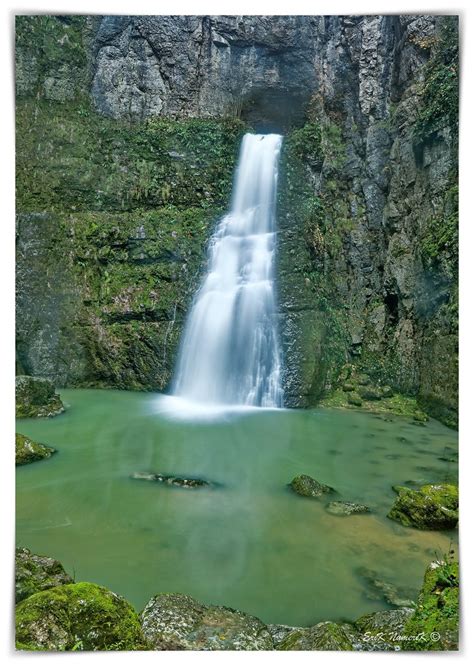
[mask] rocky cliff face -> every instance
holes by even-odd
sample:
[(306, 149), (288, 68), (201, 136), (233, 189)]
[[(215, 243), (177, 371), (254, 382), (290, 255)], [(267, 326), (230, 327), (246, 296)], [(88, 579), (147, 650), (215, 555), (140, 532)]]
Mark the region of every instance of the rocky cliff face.
[(418, 396), (434, 413), (453, 424), (456, 411), (456, 243), (457, 183), (456, 20), (426, 16), (316, 17), (133, 17), (22, 17), (17, 20), (19, 275), (19, 361), (24, 372), (48, 376), (61, 383), (162, 389), (169, 381), (182, 321), (203, 266), (205, 245), (214, 223), (228, 201), (237, 146), (245, 125), (287, 132), (280, 184), (279, 285), (287, 403), (294, 406), (313, 404), (340, 382), (341, 368), (349, 362), (401, 391)]

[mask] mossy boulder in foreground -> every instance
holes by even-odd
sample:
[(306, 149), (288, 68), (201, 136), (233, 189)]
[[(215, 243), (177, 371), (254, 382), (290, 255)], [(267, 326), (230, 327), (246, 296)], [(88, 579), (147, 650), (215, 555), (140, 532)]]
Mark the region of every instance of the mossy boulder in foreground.
[(66, 572), (60, 562), (50, 557), (33, 554), (29, 549), (18, 547), (15, 552), (15, 599), (17, 603), (30, 596), (38, 592), (60, 585), (69, 584), (74, 582), (72, 578)]
[(270, 650), (274, 648), (272, 638), (265, 624), (255, 617), (227, 607), (205, 605), (184, 594), (159, 594), (150, 600), (142, 612), (140, 618), (145, 638), (152, 649), (159, 650)]
[(64, 411), (64, 406), (59, 395), (55, 393), (54, 385), (48, 379), (23, 375), (16, 376), (16, 417), (20, 418), (39, 417), (49, 417), (57, 415)]
[(388, 517), (399, 522), (405, 526), (421, 529), (441, 530), (455, 528), (458, 522), (458, 490), (457, 486), (446, 484), (424, 485), (418, 490), (414, 490), (401, 486), (393, 488), (399, 495), (389, 513)]
[(15, 438), (15, 463), (17, 466), (27, 464), (39, 460), (50, 458), (56, 451), (55, 449), (34, 441), (22, 434), (16, 433)]
[(405, 634), (419, 637), (419, 639), (404, 643), (404, 650), (426, 650), (445, 651), (458, 649), (459, 603), (459, 566), (457, 562), (447, 561), (433, 562), (427, 569), (415, 612), (405, 627)]
[(145, 645), (137, 614), (129, 603), (119, 596), (103, 587), (90, 583), (75, 583), (52, 588), (35, 594), (20, 602), (16, 607), (16, 647), (20, 650), (66, 651), (75, 650), (94, 651), (101, 650), (132, 650), (143, 649)]
[(320, 497), (324, 494), (332, 493), (336, 492), (333, 488), (320, 482), (308, 475), (303, 474), (295, 477), (290, 484), (291, 489), (298, 494), (302, 496), (316, 498)]

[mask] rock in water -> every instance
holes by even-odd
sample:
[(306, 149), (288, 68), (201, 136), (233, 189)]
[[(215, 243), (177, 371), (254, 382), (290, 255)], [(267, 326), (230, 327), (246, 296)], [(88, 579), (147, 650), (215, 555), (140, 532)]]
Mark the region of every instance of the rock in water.
[(368, 506), (356, 503), (344, 501), (334, 501), (327, 504), (326, 509), (330, 514), (341, 516), (347, 516), (357, 514), (365, 514), (370, 513), (370, 509)]
[(176, 486), (184, 488), (190, 488), (209, 487), (216, 484), (197, 478), (186, 478), (149, 472), (134, 472), (131, 476), (132, 479), (161, 483), (172, 486)]
[(44, 378), (21, 375), (16, 377), (16, 417), (20, 418), (39, 417), (50, 417), (58, 415), (64, 411), (64, 406), (51, 381)]
[(60, 585), (69, 584), (74, 582), (72, 578), (66, 572), (60, 562), (50, 557), (33, 554), (29, 549), (18, 547), (15, 552), (15, 599), (16, 603), (38, 592)]
[(57, 450), (53, 448), (36, 442), (21, 434), (16, 433), (15, 438), (15, 462), (16, 466), (27, 464), (39, 460), (50, 458)]
[(48, 590), (36, 593), (20, 602), (16, 607), (16, 645), (18, 650), (48, 650), (59, 651), (82, 650), (88, 651), (107, 650), (135, 650), (144, 648), (145, 644), (137, 615), (132, 606), (121, 597), (103, 587), (90, 583), (77, 583), (55, 587)]
[(337, 492), (331, 487), (319, 482), (313, 478), (307, 475), (299, 475), (293, 479), (290, 485), (293, 491), (302, 496), (317, 498), (322, 496), (324, 494)]
[(386, 580), (383, 574), (365, 567), (359, 567), (356, 572), (364, 581), (367, 586), (366, 593), (367, 598), (373, 600), (384, 600), (389, 604), (398, 608), (405, 607), (413, 607), (416, 596), (416, 590), (405, 589), (401, 589), (396, 585)]
[(350, 651), (354, 650), (353, 644), (358, 638), (356, 633), (352, 627), (348, 624), (338, 624), (334, 622), (321, 622), (314, 626), (304, 629), (296, 629), (288, 634), (284, 640), (279, 644), (277, 649), (286, 651), (295, 650), (341, 651)]
[(388, 517), (399, 522), (405, 526), (421, 529), (435, 530), (452, 529), (456, 527), (458, 522), (458, 490), (457, 486), (446, 484), (432, 485), (423, 485), (419, 490), (414, 490), (401, 486), (397, 486), (393, 489), (398, 492), (398, 496), (393, 506), (389, 512)]
[(140, 618), (144, 635), (151, 648), (157, 650), (273, 650), (272, 638), (265, 624), (258, 619), (245, 613), (225, 607), (203, 605), (191, 597), (183, 594), (159, 594), (149, 601), (142, 612)]

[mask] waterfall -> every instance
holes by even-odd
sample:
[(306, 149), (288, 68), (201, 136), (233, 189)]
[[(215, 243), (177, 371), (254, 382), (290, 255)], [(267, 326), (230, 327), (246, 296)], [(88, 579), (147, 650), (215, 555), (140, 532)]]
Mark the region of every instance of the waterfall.
[(276, 323), (274, 277), (276, 189), (278, 173), (278, 161), (282, 138), (276, 134), (246, 134), (242, 142), (233, 191), (231, 210), (220, 222), (210, 243), (208, 272), (194, 300), (185, 328), (181, 344), (173, 394), (185, 399), (210, 405), (222, 404), (267, 407), (280, 407), (282, 403), (282, 390), (280, 384), (280, 356)]

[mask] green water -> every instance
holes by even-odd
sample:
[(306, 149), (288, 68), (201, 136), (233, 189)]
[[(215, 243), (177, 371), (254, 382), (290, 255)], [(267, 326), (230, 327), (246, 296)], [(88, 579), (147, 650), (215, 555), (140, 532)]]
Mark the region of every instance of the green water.
[[(406, 529), (384, 517), (394, 499), (392, 484), (453, 480), (457, 466), (438, 458), (452, 456), (457, 447), (456, 433), (432, 420), (424, 428), (394, 417), (392, 423), (370, 414), (337, 410), (243, 412), (215, 421), (177, 421), (158, 413), (160, 395), (98, 390), (62, 390), (61, 395), (70, 408), (57, 418), (18, 420), (17, 431), (59, 449), (52, 459), (17, 468), (17, 544), (58, 558), (76, 579), (100, 583), (125, 596), (140, 610), (152, 595), (165, 591), (188, 593), (203, 602), (233, 606), (268, 621), (305, 626), (324, 619), (354, 619), (366, 612), (390, 607), (385, 602), (368, 598), (366, 584), (356, 570), (363, 565), (414, 594), (420, 585), (425, 567), (435, 554), (446, 552), (454, 535)], [(285, 487), (293, 476), (304, 472), (338, 489), (341, 499), (362, 502), (373, 508), (372, 514), (338, 518), (325, 512), (325, 502), (300, 498)], [(224, 485), (218, 488), (193, 490), (174, 488), (128, 478), (133, 471), (149, 471), (208, 478)]]

